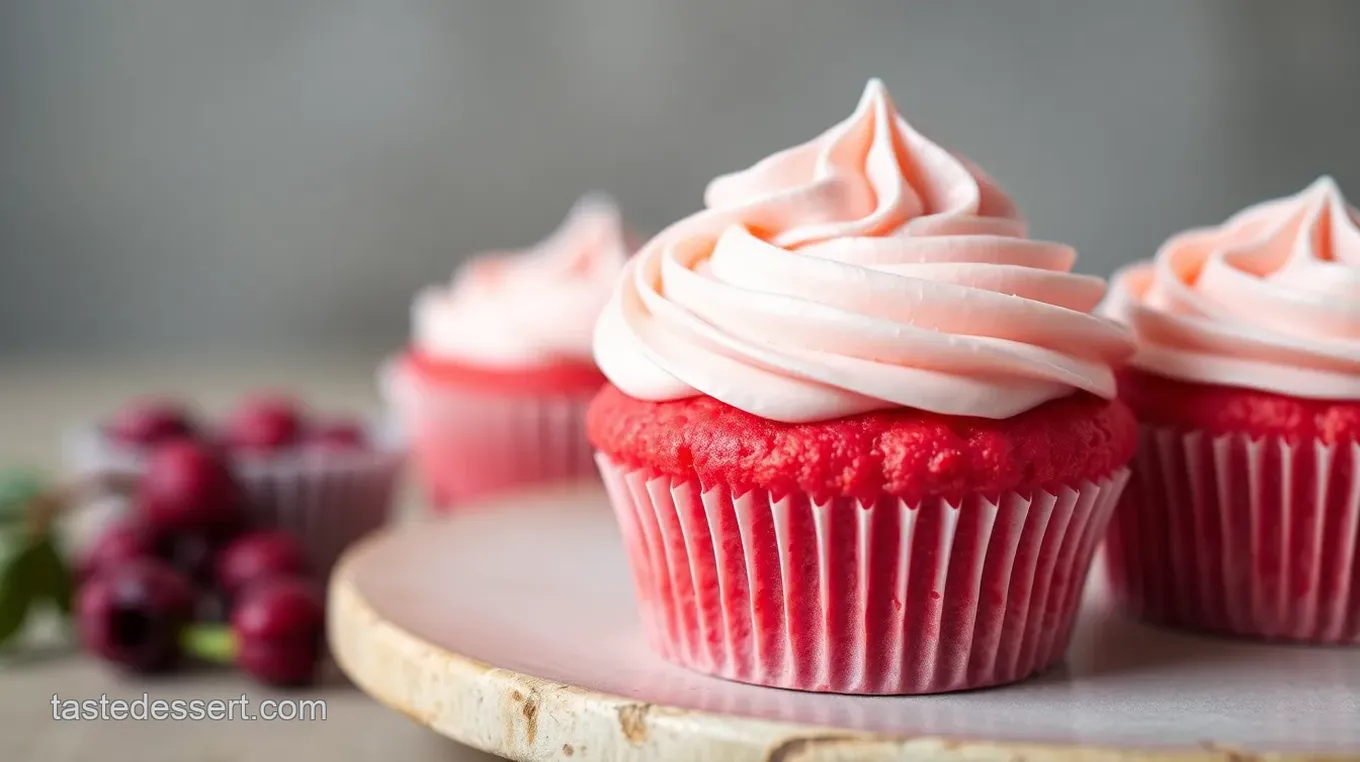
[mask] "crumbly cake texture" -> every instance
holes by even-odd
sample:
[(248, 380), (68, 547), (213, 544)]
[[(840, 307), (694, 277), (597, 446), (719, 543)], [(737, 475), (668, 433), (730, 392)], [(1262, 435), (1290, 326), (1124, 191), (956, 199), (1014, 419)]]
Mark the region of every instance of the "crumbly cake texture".
[(588, 396), (596, 392), (605, 382), (605, 378), (593, 363), (569, 360), (560, 360), (523, 368), (495, 368), (471, 365), (440, 358), (432, 358), (413, 350), (407, 352), (404, 361), (419, 379), (443, 386), (449, 386), (480, 394), (519, 396)]
[(1137, 439), (1135, 418), (1124, 404), (1080, 392), (1004, 420), (945, 416), (907, 409), (876, 412), (817, 423), (790, 424), (765, 420), (705, 396), (675, 401), (651, 402), (630, 398), (613, 385), (606, 385), (593, 400), (587, 416), (587, 432), (594, 447), (619, 463), (683, 478), (698, 478), (705, 488), (722, 483), (741, 493), (753, 488), (768, 489), (775, 497), (803, 492), (818, 500), (843, 495), (872, 501), (886, 494), (913, 502), (929, 497), (952, 498), (977, 493), (993, 495), (1070, 486), (1106, 476), (1131, 460)]
[(1238, 387), (1185, 382), (1127, 368), (1119, 374), (1120, 396), (1143, 422), (1150, 425), (1205, 431), (1212, 434), (1244, 433), (1253, 437), (1280, 436), (1295, 441), (1317, 440), (1325, 444), (1360, 440), (1360, 401), (1312, 400)]

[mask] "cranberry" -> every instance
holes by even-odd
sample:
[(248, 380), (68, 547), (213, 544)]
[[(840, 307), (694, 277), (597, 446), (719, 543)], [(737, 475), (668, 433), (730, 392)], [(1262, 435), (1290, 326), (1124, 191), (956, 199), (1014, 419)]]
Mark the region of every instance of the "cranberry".
[(149, 398), (135, 401), (127, 405), (115, 415), (106, 427), (107, 434), (119, 443), (132, 447), (147, 448), (177, 439), (194, 437), (194, 428), (191, 417), (182, 405), (173, 401)]
[(303, 576), (307, 569), (306, 557), (301, 545), (295, 537), (287, 532), (273, 530), (252, 533), (238, 538), (224, 549), (219, 556), (216, 568), (216, 578), (219, 589), (230, 599), (235, 597), (251, 583), (275, 577)]
[(346, 420), (336, 420), (320, 424), (312, 428), (308, 433), (306, 444), (310, 448), (332, 451), (353, 451), (366, 449), (369, 443), (365, 430), (359, 423)]
[(153, 552), (156, 557), (176, 569), (199, 590), (210, 590), (215, 582), (215, 568), (220, 549), (226, 545), (228, 535), (199, 531), (175, 531), (158, 533), (154, 539)]
[(136, 497), (138, 513), (158, 535), (181, 532), (196, 532), (220, 535), (239, 526), (243, 520), (242, 494), (225, 462), (212, 450), (203, 445), (187, 441), (178, 441), (165, 445), (153, 452), (147, 462)]
[(194, 613), (194, 595), (188, 581), (172, 568), (158, 561), (143, 558), (132, 560), (106, 570), (81, 587), (77, 603), (77, 624), (82, 642), (88, 650), (102, 658), (138, 671), (149, 672), (164, 670), (174, 666), (180, 654), (180, 635), (185, 625), (191, 621)]
[(294, 446), (301, 440), (303, 433), (303, 416), (300, 405), (287, 396), (271, 394), (257, 396), (247, 400), (228, 417), (223, 433), (224, 444), (236, 451), (267, 453)]
[(276, 578), (257, 582), (247, 587), (231, 613), (231, 627), (237, 643), (236, 664), (261, 681), (269, 684), (291, 686), (304, 685), (314, 681), (322, 650), (324, 627), (324, 610), (319, 597), (311, 586), (299, 578)]
[(164, 532), (155, 536), (152, 550), (154, 557), (175, 569), (191, 584), (195, 592), (195, 620), (203, 622), (217, 622), (225, 619), (226, 605), (224, 597), (216, 587), (215, 567), (221, 552), (233, 535), (229, 533), (213, 533), (190, 531)]
[(78, 579), (86, 580), (106, 569), (137, 558), (145, 558), (155, 555), (155, 534), (142, 522), (132, 519), (122, 519), (108, 526), (83, 552), (76, 566)]

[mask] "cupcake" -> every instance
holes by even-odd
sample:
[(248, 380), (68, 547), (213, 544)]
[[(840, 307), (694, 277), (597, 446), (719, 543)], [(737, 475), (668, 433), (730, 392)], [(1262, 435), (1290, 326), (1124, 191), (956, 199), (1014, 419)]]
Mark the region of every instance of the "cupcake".
[(584, 412), (591, 397), (605, 381), (592, 359), (592, 329), (629, 254), (628, 239), (613, 201), (596, 194), (580, 199), (558, 231), (526, 252), (482, 254), (460, 268), (451, 285), (422, 290), (413, 304), (413, 337), (408, 349), (384, 368), (383, 386), (411, 436), (415, 469), (434, 507), (442, 511), (479, 496), (512, 487), (596, 476), (591, 451), (584, 433)]
[(1360, 227), (1356, 210), (1347, 204), (1333, 180), (1324, 177), (1297, 195), (1252, 206), (1216, 227), (1188, 231), (1165, 242), (1153, 261), (1130, 266), (1114, 277), (1106, 312), (1131, 326), (1140, 347), (1120, 381), (1120, 394), (1143, 422), (1133, 478), (1113, 520), (1104, 561), (1115, 597), (1131, 613), (1151, 622), (1211, 633), (1316, 643), (1360, 643), (1360, 580), (1355, 559), (1360, 539)]
[(1076, 253), (1065, 245), (1030, 240), (1016, 206), (986, 174), (909, 127), (880, 82), (872, 81), (852, 116), (813, 140), (710, 183), (703, 210), (664, 229), (631, 260), (595, 331), (595, 357), (609, 380), (589, 410), (588, 430), (624, 540), (644, 631), (661, 657), (704, 673), (765, 686), (859, 694), (931, 693), (1009, 683), (1041, 671), (1064, 654), (1094, 550), (1125, 481), (1137, 425), (1117, 396), (1113, 367), (1134, 351), (1125, 330), (1092, 312), (1105, 293), (1103, 280), (1070, 273)]

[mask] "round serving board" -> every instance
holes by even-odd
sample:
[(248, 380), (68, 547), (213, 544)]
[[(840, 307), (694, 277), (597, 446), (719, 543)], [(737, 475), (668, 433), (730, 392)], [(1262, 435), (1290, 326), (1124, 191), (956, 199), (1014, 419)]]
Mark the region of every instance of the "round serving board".
[(351, 550), (331, 579), (330, 643), (340, 664), (358, 685), (381, 702), (458, 741), (517, 760), (971, 760), (1277, 760), (1360, 759), (1360, 649), (1304, 648), (1195, 637), (1146, 627), (1108, 612), (1095, 581), (1065, 664), (1021, 685), (954, 694), (916, 697), (854, 697), (767, 689), (709, 678), (666, 663), (648, 651), (636, 616), (621, 542), (603, 493), (594, 485), (571, 485), (502, 497), (447, 519), (429, 519), (383, 532)]

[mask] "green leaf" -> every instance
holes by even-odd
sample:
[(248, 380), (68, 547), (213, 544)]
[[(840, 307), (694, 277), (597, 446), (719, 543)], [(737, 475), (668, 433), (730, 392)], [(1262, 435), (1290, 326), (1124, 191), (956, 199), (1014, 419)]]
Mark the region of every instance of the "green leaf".
[(28, 573), (31, 577), (31, 586), (35, 599), (44, 599), (56, 605), (63, 614), (70, 614), (73, 595), (73, 585), (71, 573), (52, 537), (49, 535), (33, 540), (26, 550), (30, 553)]
[(33, 583), (32, 568), (41, 561), (39, 543), (28, 543), (18, 549), (0, 569), (0, 646), (20, 632), (30, 610), (36, 592)]
[(11, 471), (0, 475), (0, 524), (9, 524), (21, 521), (26, 518), (28, 508), (34, 499), (40, 495), (45, 486), (42, 478), (33, 471)]
[(181, 634), (181, 646), (185, 652), (203, 661), (218, 664), (230, 664), (234, 662), (237, 651), (237, 644), (234, 634), (228, 625), (216, 624), (193, 624), (186, 627)]

